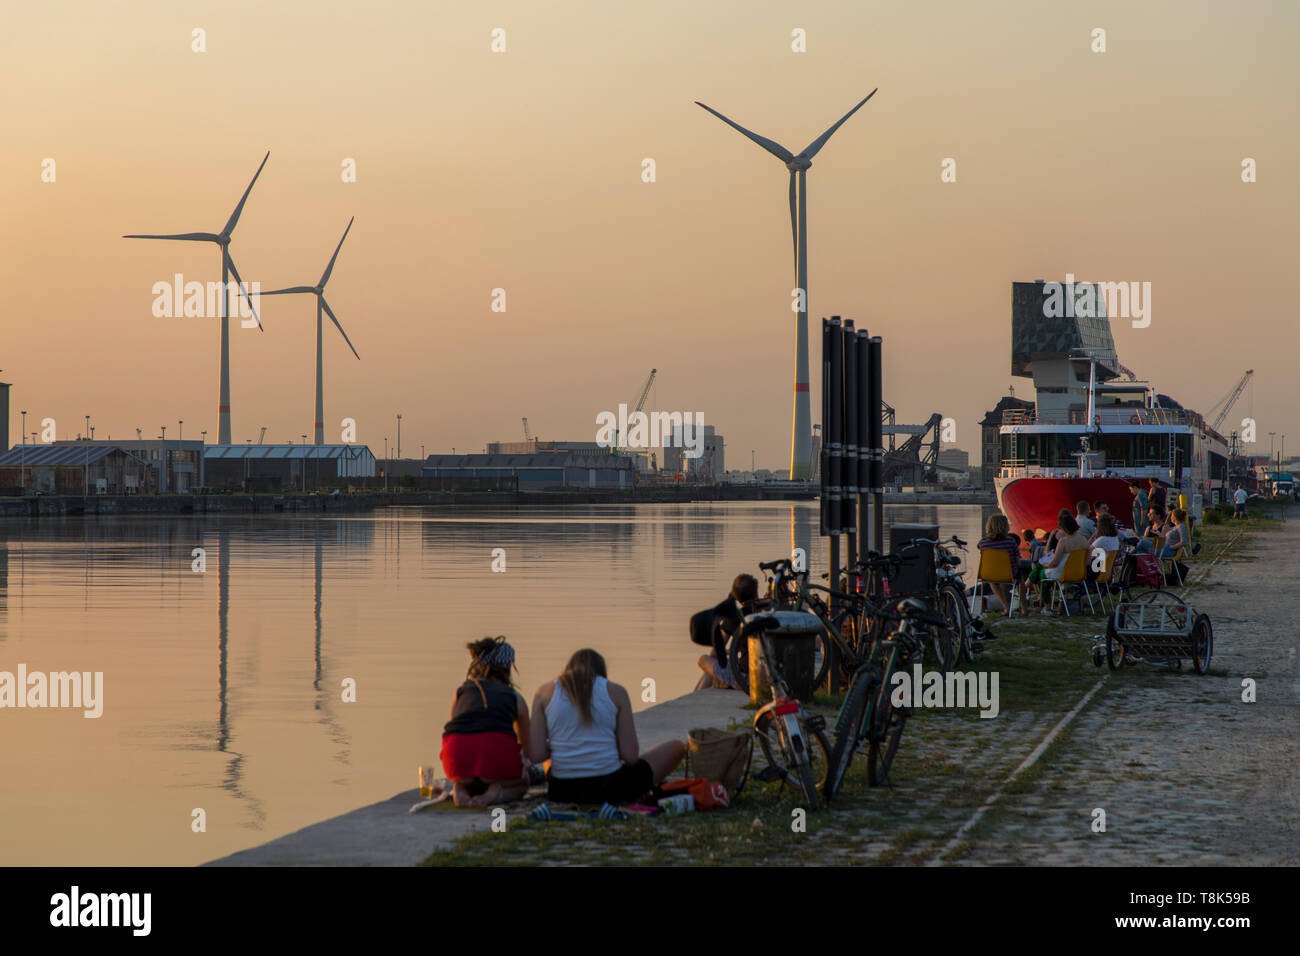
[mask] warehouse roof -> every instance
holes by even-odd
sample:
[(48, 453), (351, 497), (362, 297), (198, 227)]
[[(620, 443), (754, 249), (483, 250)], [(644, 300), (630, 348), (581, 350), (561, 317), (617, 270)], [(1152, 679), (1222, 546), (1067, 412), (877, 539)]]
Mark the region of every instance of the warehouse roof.
[(604, 452), (597, 454), (564, 451), (527, 454), (501, 454), (429, 455), (424, 462), (424, 468), (555, 468), (569, 465), (628, 469), (632, 467), (630, 459), (625, 455), (615, 455)]
[(127, 453), (116, 446), (84, 442), (59, 442), (60, 443), (18, 445), (0, 456), (0, 467), (15, 466), (78, 466), (96, 462), (116, 452)]
[(281, 444), (213, 444), (205, 447), (204, 460), (231, 459), (271, 459), (326, 459), (355, 458), (370, 454), (368, 447), (364, 445), (335, 444), (327, 445)]

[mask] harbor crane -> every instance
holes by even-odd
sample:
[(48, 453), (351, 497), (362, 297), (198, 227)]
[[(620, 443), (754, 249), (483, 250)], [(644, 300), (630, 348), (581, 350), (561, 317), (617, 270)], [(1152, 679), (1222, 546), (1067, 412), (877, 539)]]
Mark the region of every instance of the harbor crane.
[(267, 428), (266, 426), (262, 426), (259, 437), (257, 443), (259, 445), (263, 444)]
[[(641, 412), (647, 399), (657, 373), (657, 369), (652, 369), (645, 383), (635, 407), (628, 417), (630, 423), (632, 416)], [(619, 437), (616, 430), (615, 452), (621, 447)]]
[(530, 443), (534, 437), (530, 434), (527, 417), (523, 417), (522, 421), (525, 440)]
[(1222, 399), (1209, 410), (1212, 412), (1221, 405), (1223, 406), (1212, 423), (1211, 427), (1216, 433), (1237, 401), (1245, 387), (1253, 375), (1253, 369), (1246, 371), (1235, 387), (1226, 398)]

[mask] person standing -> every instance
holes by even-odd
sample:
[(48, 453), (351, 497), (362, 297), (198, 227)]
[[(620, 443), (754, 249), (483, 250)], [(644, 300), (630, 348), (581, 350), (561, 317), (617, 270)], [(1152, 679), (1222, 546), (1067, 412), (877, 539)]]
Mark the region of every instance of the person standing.
[(1239, 483), (1234, 493), (1233, 498), (1235, 507), (1234, 512), (1234, 517), (1239, 518), (1246, 518), (1246, 512), (1245, 507), (1247, 499), (1247, 494)]
[(1133, 506), (1133, 528), (1137, 536), (1141, 537), (1145, 534), (1147, 527), (1146, 517), (1149, 506), (1148, 496), (1141, 486), (1135, 482), (1129, 487), (1134, 497)]

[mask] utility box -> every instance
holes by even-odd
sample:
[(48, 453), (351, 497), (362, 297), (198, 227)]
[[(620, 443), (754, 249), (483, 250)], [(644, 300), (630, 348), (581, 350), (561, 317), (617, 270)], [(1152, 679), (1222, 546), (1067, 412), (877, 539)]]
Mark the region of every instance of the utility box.
[(928, 593), (933, 591), (937, 585), (937, 577), (935, 567), (935, 549), (933, 545), (906, 545), (909, 541), (916, 538), (939, 539), (939, 525), (910, 523), (894, 525), (890, 530), (890, 553), (901, 559), (901, 567), (888, 580), (891, 595)]

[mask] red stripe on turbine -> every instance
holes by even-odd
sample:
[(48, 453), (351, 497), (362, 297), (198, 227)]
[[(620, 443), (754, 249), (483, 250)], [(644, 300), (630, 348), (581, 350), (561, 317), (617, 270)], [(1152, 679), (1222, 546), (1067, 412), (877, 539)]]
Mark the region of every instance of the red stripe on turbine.
[(794, 386), (794, 390), (796, 393), (809, 391), (809, 387), (808, 383), (798, 383), (796, 382)]
[(218, 409), (219, 413), (225, 412), (228, 413), (231, 407), (223, 405), (219, 405)]

